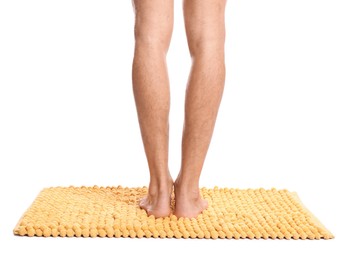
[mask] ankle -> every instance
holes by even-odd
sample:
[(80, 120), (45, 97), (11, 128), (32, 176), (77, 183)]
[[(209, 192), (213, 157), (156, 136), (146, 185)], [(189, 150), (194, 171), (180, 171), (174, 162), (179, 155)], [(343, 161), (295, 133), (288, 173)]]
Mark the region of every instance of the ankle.
[(172, 190), (173, 182), (172, 178), (169, 176), (168, 178), (158, 179), (151, 179), (149, 184), (149, 188), (148, 190), (149, 194), (155, 196), (159, 194), (167, 193)]
[(183, 175), (181, 172), (176, 179), (174, 183), (177, 186), (182, 189), (194, 189), (198, 190), (199, 188), (199, 179), (191, 176)]
[(199, 198), (200, 196), (200, 191), (199, 187), (198, 182), (184, 181), (180, 179), (177, 179), (174, 183), (174, 189), (176, 194), (179, 195), (185, 195), (188, 197), (195, 198)]

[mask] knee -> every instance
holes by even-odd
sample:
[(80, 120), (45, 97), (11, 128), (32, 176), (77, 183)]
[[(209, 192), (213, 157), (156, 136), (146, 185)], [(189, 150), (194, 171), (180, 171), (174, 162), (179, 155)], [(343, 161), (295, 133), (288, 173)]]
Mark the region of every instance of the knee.
[(225, 28), (213, 30), (202, 30), (202, 29), (195, 31), (194, 29), (191, 33), (187, 33), (188, 45), (190, 53), (192, 57), (203, 56), (209, 56), (224, 57), (225, 45)]
[(137, 18), (134, 29), (134, 33), (136, 48), (140, 47), (141, 48), (145, 48), (157, 51), (162, 51), (166, 53), (168, 51), (171, 39), (173, 28), (173, 24), (169, 21), (163, 22), (165, 21), (158, 21), (154, 19), (150, 19), (146, 21), (139, 19), (138, 21)]
[[(192, 57), (209, 54), (210, 56), (215, 55), (220, 55), (224, 54), (225, 40), (226, 31), (225, 30), (225, 1), (208, 1), (202, 4), (193, 5), (192, 1), (185, 1), (184, 6), (185, 28), (189, 50)], [(214, 4), (213, 2), (218, 2)]]

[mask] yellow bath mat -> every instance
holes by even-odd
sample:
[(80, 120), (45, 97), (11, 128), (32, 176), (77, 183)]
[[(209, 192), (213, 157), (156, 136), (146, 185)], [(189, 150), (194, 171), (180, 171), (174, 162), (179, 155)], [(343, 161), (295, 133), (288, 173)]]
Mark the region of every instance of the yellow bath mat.
[(307, 239), (330, 239), (334, 237), (302, 204), (297, 195), (286, 190), (245, 189), (217, 188), (201, 188), (201, 195), (208, 200), (209, 206), (205, 211), (196, 218), (178, 218), (174, 215), (163, 218), (148, 217), (145, 211), (138, 207), (139, 199), (146, 195), (147, 187), (136, 188), (118, 187), (72, 187), (53, 187), (43, 189), (32, 204), (19, 221), (14, 230), (14, 234), (22, 236), (85, 237), (123, 237), (140, 238), (144, 237), (177, 238), (238, 238)]

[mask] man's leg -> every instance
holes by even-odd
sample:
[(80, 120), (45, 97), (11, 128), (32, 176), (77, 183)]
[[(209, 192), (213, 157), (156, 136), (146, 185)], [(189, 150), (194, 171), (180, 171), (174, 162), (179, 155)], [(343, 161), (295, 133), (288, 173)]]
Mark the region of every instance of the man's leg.
[(208, 207), (207, 201), (201, 198), (199, 188), (199, 179), (206, 155), (212, 136), (217, 115), (223, 92), (225, 80), (225, 59), (224, 55), (225, 33), (225, 12), (226, 0), (183, 0), (183, 9), (187, 39), (192, 59), (192, 66), (188, 81), (186, 92), (185, 111), (185, 118), (183, 130), (182, 149), (182, 159), (180, 172), (175, 182), (175, 193), (176, 199), (175, 214), (179, 217), (195, 217)]
[(156, 217), (168, 216), (171, 212), (170, 205), (170, 199), (172, 191), (173, 183), (168, 167), (169, 118), (170, 98), (169, 80), (167, 71), (166, 56), (170, 44), (173, 28), (173, 0), (133, 0), (133, 4), (135, 15), (135, 48), (132, 73), (133, 90), (141, 133), (150, 173), (150, 179), (149, 188), (147, 196), (140, 201), (140, 206), (147, 211), (148, 215), (153, 215)]

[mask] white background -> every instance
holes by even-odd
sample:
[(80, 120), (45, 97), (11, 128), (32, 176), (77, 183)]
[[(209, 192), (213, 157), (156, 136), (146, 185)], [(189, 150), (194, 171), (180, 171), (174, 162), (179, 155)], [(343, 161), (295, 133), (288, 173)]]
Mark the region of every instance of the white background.
[[(0, 219), (1, 259), (74, 259), (93, 259), (127, 257), (177, 259), (186, 255), (209, 258), (222, 257), (253, 259), (333, 259), (344, 259), (348, 253), (343, 246), (348, 245), (347, 183), (349, 151), (349, 34), (349, 3), (345, 0), (248, 0), (240, 1), (228, 0), (226, 8), (226, 61), (227, 73), (225, 90), (212, 140), (202, 173), (201, 186), (243, 188), (274, 187), (297, 192), (304, 203), (337, 238), (329, 241), (219, 240), (133, 239), (53, 239), (18, 237), (12, 236), (12, 230), (20, 217), (41, 190), (47, 186), (88, 185), (113, 186), (142, 186), (148, 184), (148, 168), (139, 129), (132, 90), (131, 76), (134, 42), (133, 34), (134, 18), (131, 1), (36, 1), (3, 0), (0, 4), (0, 143), (1, 212)], [(170, 171), (175, 179), (180, 167), (180, 146), (184, 107), (184, 93), (191, 63), (185, 36), (181, 1), (175, 1), (175, 25), (167, 60), (171, 84), (170, 141)]]

